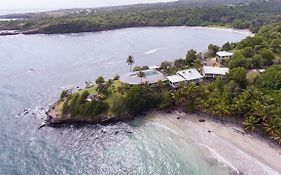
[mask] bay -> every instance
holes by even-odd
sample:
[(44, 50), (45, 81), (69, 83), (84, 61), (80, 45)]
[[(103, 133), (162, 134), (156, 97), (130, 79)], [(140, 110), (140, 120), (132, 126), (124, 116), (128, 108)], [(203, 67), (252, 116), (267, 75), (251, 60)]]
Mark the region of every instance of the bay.
[(238, 41), (250, 35), (248, 31), (240, 31), (229, 29), (217, 29), (197, 27), (148, 27), (144, 28), (133, 28), (101, 32), (58, 35), (21, 35), (0, 37), (0, 144), (0, 174), (113, 174), (228, 174), (228, 169), (219, 164), (214, 165), (210, 163), (209, 157), (195, 143), (183, 141), (173, 132), (155, 124), (141, 120), (130, 123), (121, 123), (110, 126), (93, 126), (37, 129), (44, 119), (46, 107), (51, 104), (57, 99), (60, 92), (65, 88), (76, 87), (87, 81), (94, 81), (100, 75), (110, 78), (117, 74), (125, 73), (130, 70), (125, 60), (128, 55), (133, 55), (135, 59), (135, 65), (159, 65), (162, 61), (183, 58), (189, 49), (195, 49), (201, 52), (205, 50), (210, 43), (221, 45), (228, 41)]

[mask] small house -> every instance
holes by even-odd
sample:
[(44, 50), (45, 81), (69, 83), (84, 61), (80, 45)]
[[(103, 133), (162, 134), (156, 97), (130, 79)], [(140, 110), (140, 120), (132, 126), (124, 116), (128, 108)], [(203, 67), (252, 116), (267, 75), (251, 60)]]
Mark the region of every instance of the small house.
[(221, 52), (217, 52), (216, 55), (216, 61), (220, 63), (222, 63), (224, 60), (229, 59), (233, 56), (233, 53), (225, 51), (219, 51)]
[(229, 69), (225, 67), (219, 67), (207, 66), (203, 66), (202, 73), (204, 77), (204, 78), (209, 79), (214, 79), (218, 77), (219, 77), (223, 78), (228, 72), (229, 74)]
[(180, 82), (186, 81), (184, 78), (179, 75), (171, 75), (173, 76), (168, 76), (166, 77), (169, 83), (173, 88), (177, 88), (179, 86)]

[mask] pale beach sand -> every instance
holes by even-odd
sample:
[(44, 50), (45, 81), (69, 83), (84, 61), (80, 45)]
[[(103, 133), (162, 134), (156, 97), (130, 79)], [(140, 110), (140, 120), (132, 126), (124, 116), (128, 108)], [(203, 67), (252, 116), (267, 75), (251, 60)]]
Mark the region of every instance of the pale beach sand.
[[(255, 134), (247, 134), (241, 127), (231, 124), (222, 124), (221, 122), (217, 122), (208, 117), (202, 117), (196, 114), (174, 113), (169, 114), (162, 112), (152, 112), (147, 117), (148, 122), (156, 123), (172, 131), (183, 139), (188, 141), (192, 140), (204, 149), (208, 150), (212, 156), (218, 161), (221, 162), (230, 167), (234, 170), (235, 174), (242, 173), (245, 175), (277, 175), (281, 174), (281, 146), (269, 142)], [(207, 120), (204, 122), (199, 122), (199, 119)], [(176, 118), (180, 117), (180, 119)]]

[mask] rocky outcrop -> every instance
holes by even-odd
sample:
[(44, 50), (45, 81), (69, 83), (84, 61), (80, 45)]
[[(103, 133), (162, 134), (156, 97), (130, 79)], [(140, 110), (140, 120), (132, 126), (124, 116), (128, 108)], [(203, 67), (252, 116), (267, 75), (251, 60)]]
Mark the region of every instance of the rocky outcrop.
[(96, 117), (83, 117), (67, 115), (58, 115), (56, 111), (55, 110), (54, 106), (51, 106), (49, 110), (46, 112), (47, 118), (45, 121), (45, 123), (39, 128), (47, 126), (54, 127), (58, 127), (66, 125), (74, 125), (95, 124), (99, 124), (104, 125), (113, 124), (121, 121), (126, 122), (124, 121), (129, 121), (135, 118), (134, 117), (134, 116), (128, 113), (125, 113), (119, 116), (112, 116), (104, 114), (100, 115)]

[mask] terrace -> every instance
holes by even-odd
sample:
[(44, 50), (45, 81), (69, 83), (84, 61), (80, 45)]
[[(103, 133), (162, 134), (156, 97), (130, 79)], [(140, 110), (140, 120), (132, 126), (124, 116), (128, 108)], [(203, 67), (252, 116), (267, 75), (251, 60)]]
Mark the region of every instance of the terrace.
[(125, 83), (131, 85), (136, 85), (144, 83), (153, 84), (157, 83), (159, 81), (166, 81), (166, 79), (164, 75), (160, 72), (156, 70), (150, 69), (146, 70), (141, 71), (144, 73), (145, 77), (141, 78), (138, 75), (139, 72), (137, 71), (128, 73), (120, 77), (120, 81), (123, 83)]

